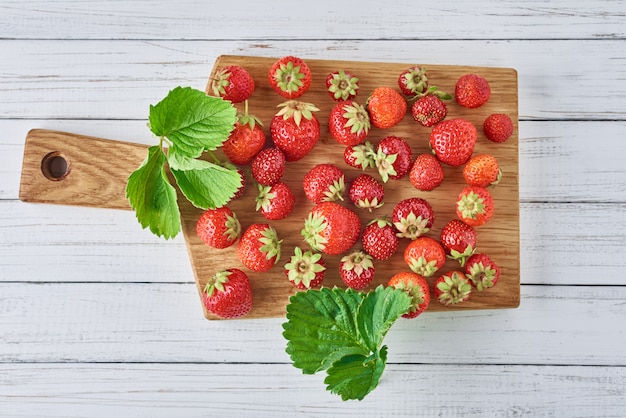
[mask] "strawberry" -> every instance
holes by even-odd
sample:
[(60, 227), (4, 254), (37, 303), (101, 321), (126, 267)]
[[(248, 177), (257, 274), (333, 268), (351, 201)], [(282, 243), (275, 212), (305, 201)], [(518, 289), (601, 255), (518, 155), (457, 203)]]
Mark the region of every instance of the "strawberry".
[(467, 261), (465, 268), (466, 277), (467, 277), (472, 285), (480, 291), (495, 286), (499, 279), (500, 274), (500, 270), (498, 266), (488, 255), (482, 253), (478, 253), (471, 256)]
[(234, 164), (241, 165), (246, 165), (250, 163), (256, 154), (264, 148), (266, 141), (266, 136), (261, 123), (256, 117), (248, 113), (248, 106), (246, 100), (245, 107), (245, 111), (237, 115), (238, 119), (233, 130), (227, 139), (222, 145), (222, 149), (227, 158)]
[(351, 253), (341, 258), (339, 266), (340, 276), (343, 281), (348, 287), (359, 290), (368, 286), (373, 280), (375, 273), (375, 268), (373, 262), (373, 258), (368, 254), (360, 250), (356, 250)]
[(300, 58), (292, 56), (285, 56), (273, 63), (268, 73), (268, 79), (271, 87), (280, 95), (289, 99), (294, 99), (300, 97), (309, 89), (312, 79), (311, 71), (305, 61)]
[(359, 168), (363, 170), (375, 167), (375, 158), (376, 154), (372, 145), (369, 141), (366, 141), (362, 144), (354, 145), (346, 147), (344, 154), (344, 160), (350, 167)]
[(305, 221), (304, 226), (301, 232), (302, 235), (313, 251), (321, 252), (331, 255), (337, 255), (347, 251), (354, 245), (360, 236), (361, 224), (359, 217), (351, 210), (335, 202), (322, 202), (315, 205), (311, 210)]
[(330, 111), (328, 121), (328, 128), (331, 135), (336, 141), (347, 146), (359, 144), (363, 142), (367, 136), (371, 127), (369, 115), (365, 108), (354, 101), (350, 100), (346, 100), (335, 105)]
[(241, 232), (241, 226), (235, 214), (230, 208), (223, 206), (219, 208), (205, 210), (196, 223), (196, 231), (200, 239), (206, 244), (211, 247), (219, 249), (226, 248), (234, 244)]
[(203, 289), (202, 298), (203, 303), (206, 309), (213, 314), (226, 319), (237, 318), (246, 315), (251, 309), (253, 305), (253, 299), (251, 285), (248, 277), (242, 270), (235, 268), (231, 268), (217, 273), (212, 277), (208, 281)]
[(321, 254), (309, 251), (303, 252), (302, 249), (296, 246), (294, 249), (294, 255), (292, 255), (289, 262), (285, 264), (285, 273), (289, 281), (298, 289), (303, 290), (320, 287), (323, 281), (326, 271), (326, 264)]
[(411, 113), (414, 120), (423, 126), (427, 127), (431, 127), (445, 118), (447, 114), (447, 106), (439, 97), (432, 95), (426, 95), (416, 100), (411, 107)]
[(437, 158), (442, 162), (451, 166), (459, 166), (466, 163), (472, 155), (477, 139), (477, 130), (471, 122), (465, 119), (458, 118), (441, 121), (432, 128), (430, 135), (430, 146)]
[(399, 240), (395, 233), (395, 230), (392, 224), (386, 219), (375, 219), (366, 226), (362, 234), (361, 239), (364, 250), (376, 260), (387, 260), (396, 252), (399, 242)]
[(412, 271), (422, 276), (427, 277), (431, 276), (443, 267), (446, 261), (446, 254), (444, 249), (440, 242), (431, 237), (425, 236), (421, 236), (411, 241), (404, 250), (404, 260)]
[(250, 225), (241, 236), (237, 249), (238, 256), (243, 265), (252, 270), (258, 272), (264, 272), (270, 270), (280, 258), (280, 249), (282, 240), (279, 240), (276, 231), (270, 225), (266, 224), (255, 223)]
[(458, 104), (467, 108), (476, 108), (482, 106), (489, 100), (491, 92), (489, 82), (483, 77), (476, 74), (465, 74), (458, 79), (455, 88), (455, 97)]
[(459, 262), (461, 266), (465, 266), (468, 257), (474, 254), (476, 248), (477, 238), (477, 233), (473, 227), (458, 219), (452, 219), (442, 229), (440, 236), (440, 240), (448, 257)]
[(408, 68), (401, 72), (398, 78), (398, 85), (402, 93), (407, 96), (412, 97), (421, 95), (427, 92), (428, 88), (428, 80), (426, 72), (426, 69), (418, 66), (414, 66)]
[(270, 147), (262, 150), (254, 157), (251, 163), (251, 172), (254, 179), (259, 183), (263, 185), (272, 185), (277, 183), (282, 177), (284, 175), (286, 158), (280, 149), (274, 147)]
[(282, 150), (287, 161), (295, 161), (304, 157), (316, 144), (320, 136), (320, 125), (319, 121), (313, 112), (320, 110), (312, 104), (291, 100), (277, 105), (282, 108), (272, 119), (270, 129), (271, 135), (274, 142), (275, 146)]
[(440, 162), (433, 154), (420, 154), (414, 160), (409, 173), (409, 178), (412, 185), (417, 189), (421, 191), (431, 191), (438, 187), (443, 182), (444, 176), (444, 172)]
[(447, 306), (457, 304), (468, 300), (471, 295), (472, 287), (465, 275), (462, 271), (451, 271), (437, 278), (434, 283), (434, 295), (441, 304)]
[(270, 186), (266, 186), (259, 184), (259, 192), (255, 200), (256, 202), (256, 210), (261, 212), (264, 217), (269, 220), (280, 220), (285, 218), (292, 213), (295, 203), (295, 196), (287, 184), (281, 181), (280, 181)]
[(491, 219), (494, 213), (494, 201), (490, 193), (486, 188), (475, 186), (468, 186), (461, 191), (457, 201), (456, 212), (458, 217), (467, 224), (475, 227), (483, 225)]
[(476, 154), (471, 157), (464, 167), (462, 173), (465, 180), (468, 185), (473, 186), (485, 187), (497, 185), (501, 179), (502, 173), (497, 160), (492, 154)]
[(387, 136), (380, 141), (376, 148), (375, 165), (382, 179), (385, 183), (390, 179), (401, 179), (409, 173), (412, 163), (412, 151), (410, 146), (406, 140), (397, 136)]
[(343, 171), (333, 164), (317, 164), (304, 175), (303, 182), (303, 189), (306, 197), (314, 203), (319, 203), (323, 201), (332, 201), (343, 200), (343, 195), (345, 191), (345, 177)]
[(405, 318), (414, 318), (426, 311), (430, 303), (430, 298), (431, 298), (429, 286), (425, 278), (413, 272), (402, 271), (392, 276), (387, 285), (399, 289), (406, 291), (411, 298), (412, 303), (407, 313), (401, 315)]
[(491, 114), (483, 121), (483, 131), (486, 137), (491, 141), (498, 143), (504, 142), (512, 135), (514, 128), (511, 118), (505, 114)]
[(367, 174), (361, 174), (352, 181), (349, 190), (349, 195), (350, 199), (354, 205), (360, 208), (368, 209), (370, 212), (374, 209), (380, 208), (383, 204), (384, 196), (384, 186), (377, 180), (373, 177)]
[(397, 231), (397, 236), (411, 239), (415, 239), (429, 231), (434, 222), (435, 216), (433, 208), (428, 201), (422, 198), (414, 197), (401, 200), (395, 205), (392, 214), (392, 221)]
[(255, 84), (253, 79), (249, 72), (242, 67), (235, 65), (221, 67), (216, 73), (210, 84), (210, 89), (213, 95), (220, 97), (233, 103), (238, 103), (247, 100), (252, 94), (255, 88)]
[(407, 111), (407, 102), (401, 94), (395, 90), (389, 87), (379, 87), (374, 89), (368, 98), (366, 103), (366, 107), (370, 115), (370, 120), (372, 125), (377, 128), (384, 129), (390, 128), (396, 125), (403, 119)]
[(348, 72), (340, 70), (329, 74), (326, 79), (326, 87), (331, 97), (336, 101), (341, 101), (353, 99), (357, 96), (359, 87), (359, 79)]

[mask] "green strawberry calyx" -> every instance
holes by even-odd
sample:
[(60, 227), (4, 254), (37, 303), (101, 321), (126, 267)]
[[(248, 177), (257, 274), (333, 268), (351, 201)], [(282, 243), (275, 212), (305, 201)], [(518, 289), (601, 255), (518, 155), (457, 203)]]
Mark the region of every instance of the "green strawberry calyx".
[(365, 141), (364, 143), (353, 146), (351, 152), (350, 156), (354, 159), (356, 165), (358, 165), (364, 170), (375, 167), (376, 153), (373, 146), (370, 141)]
[(272, 192), (272, 186), (266, 186), (259, 184), (258, 186), (259, 192), (255, 200), (256, 205), (255, 208), (258, 211), (262, 209), (264, 210), (268, 210), (271, 204), (273, 199), (276, 198), (276, 193)]
[(412, 67), (403, 75), (404, 83), (408, 90), (412, 92), (416, 95), (423, 95), (428, 89), (428, 79), (426, 69), (422, 67)]
[(275, 229), (271, 227), (267, 227), (262, 233), (262, 235), (259, 239), (259, 242), (263, 245), (260, 247), (260, 251), (266, 254), (266, 259), (270, 260), (275, 256), (275, 262), (279, 262), (281, 255), (281, 248), (282, 240), (279, 240)]
[(414, 272), (424, 277), (429, 277), (433, 275), (438, 269), (437, 264), (437, 260), (432, 260), (428, 261), (425, 256), (421, 256), (416, 259), (412, 259), (409, 264), (409, 268)]
[(300, 65), (294, 66), (292, 61), (280, 64), (273, 75), (273, 77), (276, 81), (277, 86), (284, 92), (293, 93), (298, 91), (303, 85), (302, 79), (306, 78), (306, 74), (300, 71), (301, 69)]
[(231, 274), (228, 270), (218, 272), (211, 277), (205, 286), (204, 291), (209, 298), (213, 296), (216, 291), (221, 292), (225, 291), (224, 285), (229, 281), (228, 276)]
[(255, 116), (249, 113), (248, 108), (248, 101), (247, 98), (244, 102), (244, 111), (237, 114), (238, 123), (243, 126), (248, 125), (251, 130), (253, 130), (257, 124), (263, 126), (262, 122)]
[(375, 165), (384, 183), (388, 182), (390, 176), (394, 176), (398, 174), (397, 173), (393, 164), (394, 164), (398, 156), (398, 153), (391, 154), (387, 154), (380, 148), (376, 154), (375, 161)]
[(489, 265), (484, 266), (483, 262), (479, 262), (471, 265), (468, 272), (467, 277), (476, 287), (480, 291), (494, 286), (494, 280), (496, 277), (497, 271)]
[(398, 222), (394, 222), (394, 225), (398, 231), (396, 235), (401, 238), (408, 238), (412, 240), (415, 239), (429, 231), (428, 224), (430, 219), (421, 217), (421, 215), (417, 216), (412, 210), (406, 217), (402, 217)]
[(337, 180), (333, 181), (333, 183), (328, 186), (328, 189), (324, 193), (324, 198), (322, 198), (322, 201), (336, 201), (340, 200), (343, 201), (344, 199), (343, 195), (345, 191), (346, 186), (345, 185), (345, 178), (342, 174)]
[(447, 257), (454, 260), (458, 261), (462, 267), (465, 266), (467, 259), (472, 255), (473, 255), (476, 249), (471, 245), (467, 245), (467, 246), (463, 252), (453, 249), (450, 250), (450, 253)]
[(223, 234), (229, 239), (227, 240), (233, 241), (238, 238), (241, 232), (241, 226), (239, 221), (235, 213), (232, 213), (232, 215), (227, 215), (225, 223), (226, 229)]
[(411, 298), (411, 305), (409, 309), (408, 313), (412, 313), (419, 309), (419, 308), (425, 301), (425, 296), (424, 292), (422, 288), (419, 284), (414, 282), (413, 279), (398, 281), (394, 286), (397, 290), (398, 289), (405, 291)]
[(475, 219), (477, 216), (486, 212), (484, 200), (480, 195), (474, 192), (470, 191), (470, 192), (461, 196), (457, 203), (457, 207), (460, 212), (464, 218), (470, 218)]
[(328, 90), (332, 95), (335, 100), (346, 100), (357, 95), (357, 91), (359, 87), (358, 83), (359, 79), (343, 70), (339, 70), (338, 72), (332, 74)]
[(308, 216), (305, 221), (304, 227), (301, 232), (302, 235), (306, 243), (310, 246), (313, 251), (322, 252), (325, 248), (328, 241), (321, 233), (328, 227), (328, 223), (325, 217), (314, 212), (308, 214)]
[(366, 270), (374, 268), (373, 262), (373, 258), (368, 254), (360, 250), (356, 250), (351, 253), (341, 258), (342, 265), (342, 269), (348, 271), (353, 271), (358, 277)]
[(230, 78), (232, 74), (227, 68), (222, 68), (216, 73), (211, 85), (213, 92), (216, 96), (222, 96), (226, 94), (225, 88), (229, 86), (230, 82)]
[(286, 263), (284, 266), (288, 273), (288, 279), (296, 285), (296, 286), (302, 284), (307, 288), (309, 288), (311, 283), (315, 278), (317, 274), (327, 269), (320, 263), (322, 255), (319, 253), (314, 253), (310, 251), (303, 252), (302, 249), (296, 246), (294, 249), (294, 255), (291, 256), (290, 262)]
[(276, 114), (276, 116), (282, 116), (284, 120), (293, 119), (297, 126), (300, 126), (302, 119), (311, 120), (314, 116), (314, 112), (321, 110), (313, 104), (296, 100), (289, 100), (277, 105), (280, 109)]
[(439, 281), (436, 286), (441, 293), (438, 298), (441, 303), (445, 305), (450, 305), (459, 303), (465, 301), (471, 295), (471, 286), (467, 279), (464, 276), (457, 272), (452, 272), (451, 274), (442, 276), (443, 280)]
[(351, 133), (358, 135), (365, 133), (366, 134), (370, 132), (371, 124), (369, 114), (364, 106), (360, 105), (355, 102), (343, 105), (344, 112), (342, 116), (346, 119), (345, 128), (350, 128)]

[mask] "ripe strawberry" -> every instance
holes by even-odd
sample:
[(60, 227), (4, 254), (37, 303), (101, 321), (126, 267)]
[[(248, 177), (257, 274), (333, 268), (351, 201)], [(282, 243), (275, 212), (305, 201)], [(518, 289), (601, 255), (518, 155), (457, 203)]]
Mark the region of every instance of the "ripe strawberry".
[(471, 295), (472, 287), (462, 271), (451, 271), (437, 278), (434, 283), (434, 295), (440, 303), (446, 306), (457, 304), (468, 300)]
[(287, 184), (281, 181), (280, 181), (270, 186), (264, 186), (259, 183), (259, 192), (255, 200), (256, 202), (256, 210), (261, 212), (264, 217), (269, 220), (280, 220), (285, 218), (292, 213), (295, 203), (295, 196)]
[(362, 234), (361, 239), (364, 250), (376, 260), (387, 260), (396, 252), (399, 242), (399, 240), (395, 233), (395, 230), (392, 224), (386, 219), (375, 219), (366, 226)]
[(251, 285), (248, 277), (242, 270), (235, 268), (231, 268), (217, 273), (207, 282), (203, 290), (202, 299), (205, 308), (210, 312), (222, 318), (228, 319), (240, 317), (246, 315), (251, 309), (253, 305), (253, 299)]
[(465, 119), (458, 118), (441, 121), (432, 128), (430, 135), (430, 146), (437, 158), (442, 162), (452, 166), (459, 166), (467, 162), (472, 155), (477, 139), (477, 130), (471, 122)]
[(367, 136), (371, 127), (370, 122), (369, 115), (365, 108), (352, 100), (346, 100), (335, 105), (331, 110), (329, 114), (328, 124), (328, 128), (331, 135), (336, 141), (347, 146), (356, 145), (363, 142)]
[(475, 227), (483, 225), (491, 219), (494, 213), (494, 201), (490, 193), (486, 188), (475, 186), (468, 186), (461, 191), (457, 201), (456, 212), (458, 217), (467, 224)]
[(234, 164), (241, 165), (246, 165), (250, 163), (256, 154), (262, 150), (266, 142), (266, 136), (261, 123), (256, 117), (248, 113), (247, 100), (244, 112), (237, 115), (238, 119), (233, 130), (227, 139), (222, 145), (222, 149), (227, 158)]
[(203, 242), (211, 247), (219, 249), (226, 248), (234, 244), (241, 232), (241, 226), (235, 214), (230, 208), (224, 206), (219, 208), (206, 210), (199, 218), (196, 224), (196, 231), (199, 237)]
[(220, 97), (233, 103), (238, 103), (247, 100), (252, 94), (255, 88), (255, 84), (253, 79), (249, 72), (240, 66), (234, 65), (230, 66), (225, 66), (219, 69), (211, 81), (210, 88), (213, 95)]
[(403, 94), (410, 97), (420, 96), (428, 91), (428, 81), (426, 69), (418, 66), (415, 66), (408, 68), (401, 72), (398, 78), (398, 86)]
[(320, 124), (318, 118), (312, 113), (319, 110), (314, 104), (291, 100), (277, 105), (282, 108), (272, 119), (270, 129), (272, 138), (276, 147), (282, 150), (287, 161), (295, 161), (304, 157), (316, 144), (320, 136)]
[(315, 205), (311, 210), (305, 221), (304, 226), (301, 232), (302, 235), (313, 251), (321, 252), (331, 255), (337, 255), (347, 251), (354, 245), (360, 236), (361, 224), (359, 217), (351, 210), (335, 202), (322, 202)]
[(443, 120), (447, 114), (447, 106), (441, 99), (433, 95), (426, 95), (416, 100), (411, 107), (411, 113), (414, 120), (423, 126), (430, 127)]
[(397, 231), (397, 237), (409, 238), (413, 240), (429, 231), (434, 222), (435, 216), (433, 208), (428, 201), (422, 198), (414, 197), (401, 200), (395, 205), (392, 214), (392, 221)]
[(411, 298), (412, 302), (408, 312), (402, 315), (405, 318), (414, 318), (426, 311), (430, 303), (430, 298), (431, 298), (429, 286), (425, 278), (413, 272), (402, 271), (392, 276), (388, 283), (389, 286), (406, 291)]
[(455, 97), (458, 104), (467, 108), (476, 108), (482, 106), (489, 100), (491, 92), (489, 82), (483, 77), (476, 74), (465, 74), (458, 79), (455, 88)]
[(245, 230), (240, 239), (237, 249), (238, 256), (243, 265), (252, 270), (258, 272), (264, 272), (270, 270), (280, 258), (280, 251), (282, 240), (279, 240), (276, 231), (270, 225), (257, 223), (251, 225)]
[(510, 117), (505, 114), (491, 114), (483, 121), (483, 130), (486, 137), (493, 142), (501, 143), (506, 141), (512, 134), (514, 129), (513, 123)]
[(446, 261), (446, 254), (444, 249), (440, 242), (433, 238), (426, 236), (421, 236), (411, 241), (404, 250), (404, 260), (412, 271), (422, 276), (427, 277), (431, 276), (442, 268)]
[(340, 277), (348, 287), (359, 290), (368, 286), (373, 280), (375, 273), (375, 268), (373, 262), (373, 258), (368, 254), (360, 250), (356, 250), (351, 253), (341, 258), (339, 266)]
[(476, 154), (471, 157), (464, 167), (462, 174), (467, 184), (472, 186), (487, 187), (491, 185), (497, 185), (501, 179), (502, 173), (497, 160), (492, 154)]
[(477, 233), (473, 227), (458, 219), (452, 219), (442, 229), (440, 236), (440, 240), (448, 257), (459, 262), (461, 266), (465, 266), (468, 257), (474, 254), (477, 242)]
[(375, 158), (376, 154), (372, 145), (369, 141), (366, 141), (362, 144), (354, 145), (346, 147), (344, 154), (344, 160), (349, 166), (362, 169), (373, 168), (375, 165)]
[(407, 103), (403, 96), (395, 90), (389, 87), (378, 87), (373, 90), (367, 100), (366, 107), (370, 115), (371, 124), (375, 127), (382, 129), (391, 128), (400, 122), (404, 117), (407, 111)]
[(343, 171), (333, 164), (317, 164), (304, 175), (303, 182), (303, 189), (306, 197), (314, 203), (319, 203), (323, 201), (332, 201), (343, 200), (343, 195), (345, 191), (345, 177)]
[(471, 256), (467, 261), (465, 268), (466, 277), (467, 277), (472, 285), (480, 291), (495, 286), (499, 279), (500, 274), (500, 270), (498, 266), (488, 255), (482, 253), (478, 253)]
[(410, 146), (407, 141), (402, 138), (395, 136), (387, 136), (380, 141), (376, 148), (375, 165), (382, 179), (385, 183), (390, 179), (401, 179), (409, 173), (412, 163), (412, 151)]
[(329, 74), (326, 79), (326, 87), (331, 97), (336, 101), (340, 101), (353, 99), (357, 96), (359, 87), (359, 79), (348, 72), (340, 70)]
[(284, 174), (285, 168), (285, 157), (283, 153), (280, 149), (273, 147), (262, 149), (253, 159), (251, 165), (251, 173), (254, 179), (259, 183), (263, 185), (272, 185), (277, 183), (281, 179)]
[(273, 63), (268, 73), (268, 79), (271, 87), (280, 95), (289, 99), (294, 99), (303, 95), (310, 87), (312, 79), (311, 71), (305, 61), (300, 58), (292, 56), (285, 56)]
[(350, 199), (354, 205), (360, 208), (368, 209), (370, 212), (374, 209), (380, 208), (383, 204), (384, 196), (384, 186), (377, 180), (373, 177), (367, 174), (361, 174), (354, 179), (351, 184), (349, 190), (349, 195)]
[(444, 172), (440, 162), (433, 154), (420, 154), (414, 160), (409, 173), (409, 178), (412, 185), (417, 189), (421, 191), (431, 191), (438, 187), (443, 182), (444, 176)]
[(297, 288), (303, 290), (320, 287), (325, 276), (326, 270), (326, 264), (321, 254), (309, 251), (303, 252), (302, 249), (296, 246), (294, 249), (294, 255), (292, 255), (289, 262), (285, 264), (285, 272), (289, 281)]

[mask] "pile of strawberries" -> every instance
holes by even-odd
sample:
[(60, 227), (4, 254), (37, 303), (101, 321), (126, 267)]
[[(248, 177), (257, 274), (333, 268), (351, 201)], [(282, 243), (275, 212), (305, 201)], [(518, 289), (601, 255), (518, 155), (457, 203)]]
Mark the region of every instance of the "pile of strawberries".
[[(327, 272), (325, 256), (340, 256), (339, 275), (347, 287), (365, 289), (374, 280), (376, 263), (393, 257), (401, 240), (409, 240), (403, 254), (407, 268), (389, 278), (387, 285), (405, 289), (413, 299), (413, 307), (404, 317), (415, 317), (427, 309), (431, 298), (431, 289), (426, 279), (437, 274), (432, 291), (433, 297), (444, 306), (467, 301), (473, 290), (483, 291), (497, 284), (500, 273), (498, 265), (486, 254), (477, 252), (477, 229), (494, 216), (494, 202), (489, 189), (498, 183), (502, 174), (495, 156), (473, 153), (479, 132), (471, 122), (462, 118), (447, 119), (447, 101), (454, 98), (430, 84), (425, 68), (414, 66), (398, 74), (398, 89), (382, 86), (374, 89), (363, 104), (356, 102), (360, 79), (342, 68), (327, 75), (326, 86), (331, 99), (336, 103), (328, 115), (328, 135), (345, 147), (344, 163), (363, 172), (348, 183), (343, 169), (332, 162), (316, 164), (307, 171), (302, 182), (304, 194), (313, 205), (303, 223), (301, 234), (309, 249), (297, 247), (284, 267), (286, 279), (302, 290), (321, 286)], [(246, 178), (241, 168), (247, 165), (258, 189), (255, 208), (268, 220), (279, 221), (289, 216), (295, 207), (295, 194), (284, 180), (287, 164), (301, 159), (315, 147), (322, 135), (315, 105), (298, 99), (311, 87), (312, 74), (305, 61), (292, 55), (276, 61), (268, 70), (268, 82), (275, 92), (286, 99), (271, 121), (269, 142), (261, 122), (248, 112), (248, 100), (255, 88), (254, 78), (241, 66), (226, 66), (218, 70), (208, 93), (245, 106), (232, 133), (222, 148), (227, 158), (239, 168), (244, 183), (234, 199), (244, 191)], [(206, 244), (214, 248), (226, 248), (236, 244), (238, 257), (244, 267), (255, 272), (268, 272), (280, 259), (281, 241), (270, 223), (254, 223), (243, 231), (235, 213), (225, 206), (203, 212), (197, 223), (197, 233)], [(385, 203), (385, 184), (406, 177), (419, 192), (437, 189), (444, 179), (444, 166), (461, 167), (466, 186), (459, 194), (456, 204), (457, 219), (449, 220), (437, 238), (427, 235), (434, 222), (433, 208), (423, 197), (408, 197), (395, 204), (390, 217), (375, 218), (365, 226), (355, 211), (373, 211)], [(220, 272), (209, 280), (204, 290), (203, 301), (207, 310), (220, 317), (233, 318), (247, 314), (253, 305), (249, 278), (241, 268), (231, 268)], [(418, 124), (430, 128), (430, 154), (412, 155), (411, 147), (403, 137), (388, 135), (374, 145), (367, 140), (371, 128), (387, 129), (397, 125), (409, 113)], [(491, 91), (488, 81), (477, 74), (464, 74), (455, 84), (454, 99), (461, 106), (471, 109), (480, 107), (490, 99)], [(504, 142), (512, 135), (514, 126), (507, 114), (492, 114), (485, 119), (482, 127), (485, 137), (494, 142)], [(441, 271), (448, 258), (458, 261), (458, 268), (445, 272)]]

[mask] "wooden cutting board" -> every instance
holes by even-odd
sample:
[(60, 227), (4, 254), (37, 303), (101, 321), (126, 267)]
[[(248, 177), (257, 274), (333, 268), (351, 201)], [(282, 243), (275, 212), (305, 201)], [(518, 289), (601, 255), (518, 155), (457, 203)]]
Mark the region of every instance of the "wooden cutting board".
[[(488, 152), (496, 156), (504, 173), (502, 181), (491, 190), (496, 203), (494, 219), (478, 229), (478, 251), (487, 253), (501, 267), (501, 279), (495, 287), (482, 292), (474, 291), (470, 300), (453, 307), (445, 307), (432, 300), (428, 311), (475, 309), (514, 308), (520, 304), (519, 197), (518, 178), (518, 117), (517, 74), (514, 69), (481, 67), (434, 65), (419, 63), (386, 63), (316, 60), (306, 60), (314, 75), (311, 89), (300, 100), (313, 103), (321, 110), (317, 114), (321, 124), (322, 137), (312, 152), (300, 161), (288, 163), (284, 181), (290, 185), (296, 196), (296, 207), (289, 217), (280, 221), (268, 221), (255, 211), (254, 200), (257, 190), (249, 173), (245, 195), (229, 205), (237, 215), (244, 229), (252, 223), (270, 223), (283, 241), (281, 259), (273, 269), (266, 273), (255, 273), (245, 269), (237, 258), (235, 247), (217, 251), (203, 244), (195, 234), (195, 224), (202, 211), (189, 204), (179, 193), (183, 230), (199, 294), (210, 277), (217, 271), (233, 267), (241, 268), (249, 274), (253, 286), (254, 307), (246, 318), (283, 317), (288, 299), (296, 291), (286, 278), (283, 267), (290, 257), (295, 246), (307, 247), (300, 234), (305, 217), (313, 204), (306, 199), (301, 184), (304, 175), (314, 164), (332, 162), (344, 169), (347, 183), (362, 172), (351, 168), (343, 162), (344, 147), (332, 139), (327, 132), (327, 116), (335, 103), (326, 92), (325, 77), (332, 72), (343, 68), (360, 78), (360, 88), (356, 101), (364, 105), (368, 94), (377, 86), (397, 87), (398, 74), (411, 65), (426, 67), (431, 84), (452, 95), (457, 78), (466, 73), (478, 73), (489, 81), (492, 91), (490, 101), (479, 109), (466, 109), (448, 100), (448, 118), (461, 117), (470, 120), (478, 128), (479, 138), (474, 153)], [(21, 201), (123, 209), (130, 209), (125, 196), (126, 179), (146, 158), (148, 146), (46, 130), (31, 130), (26, 137), (20, 192)], [(455, 201), (464, 184), (460, 168), (446, 167), (444, 184), (431, 192), (421, 192), (412, 187), (408, 179), (391, 180), (386, 184), (385, 205), (372, 212), (355, 208), (364, 225), (376, 217), (390, 215), (396, 202), (414, 196), (426, 198), (435, 210), (435, 223), (428, 235), (437, 239), (444, 224), (455, 217)], [(269, 140), (270, 121), (283, 99), (268, 86), (267, 71), (276, 59), (241, 56), (219, 56), (208, 79), (223, 65), (241, 65), (251, 73), (257, 87), (249, 102), (249, 111), (261, 120)], [(372, 129), (367, 139), (374, 144), (388, 135), (402, 136), (410, 142), (414, 156), (429, 152), (429, 128), (421, 127), (408, 112), (403, 121), (389, 130)], [(488, 141), (482, 132), (482, 122), (490, 113), (507, 113), (515, 123), (514, 134), (504, 143), (499, 144)], [(402, 240), (398, 250), (390, 260), (376, 262), (376, 277), (370, 288), (383, 284), (396, 272), (409, 269), (403, 260), (403, 252), (409, 240)], [(324, 286), (344, 286), (338, 274), (339, 256), (323, 256), (328, 266)], [(450, 259), (440, 272), (458, 269), (458, 264)], [(216, 319), (211, 314), (204, 310), (207, 319)]]

